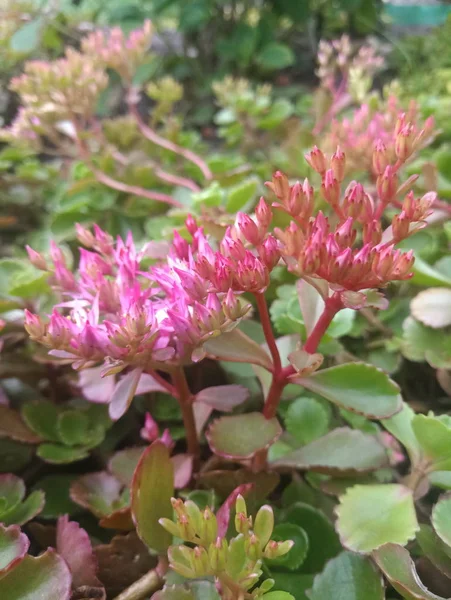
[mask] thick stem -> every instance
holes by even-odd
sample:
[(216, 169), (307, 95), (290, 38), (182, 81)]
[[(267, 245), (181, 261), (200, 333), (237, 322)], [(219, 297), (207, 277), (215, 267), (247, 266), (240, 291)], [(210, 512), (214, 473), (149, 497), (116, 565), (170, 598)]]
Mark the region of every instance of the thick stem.
[(282, 368), (280, 354), (276, 342), (271, 324), (267, 303), (264, 294), (260, 293), (256, 293), (255, 296), (261, 322), (266, 341), (273, 361), (273, 372), (275, 375), (279, 373)]
[(332, 296), (325, 301), (325, 308), (314, 328), (308, 337), (304, 346), (303, 349), (310, 354), (315, 353), (321, 340), (335, 315), (344, 307), (339, 292), (335, 292)]
[(178, 367), (171, 372), (172, 381), (177, 391), (177, 395), (182, 414), (186, 435), (188, 453), (194, 456), (195, 461), (198, 461), (200, 457), (200, 447), (196, 429), (193, 407), (193, 397), (189, 389), (185, 374), (183, 367)]
[(208, 182), (214, 177), (207, 165), (200, 156), (188, 149), (180, 146), (162, 137), (158, 134), (142, 120), (141, 116), (137, 107), (135, 95), (130, 92), (128, 102), (128, 107), (130, 112), (134, 117), (143, 136), (153, 143), (159, 146), (175, 153), (196, 165), (201, 171)]
[(155, 569), (150, 571), (113, 599), (116, 600), (142, 600), (145, 598), (149, 598), (152, 593), (162, 587), (163, 580), (157, 569)]

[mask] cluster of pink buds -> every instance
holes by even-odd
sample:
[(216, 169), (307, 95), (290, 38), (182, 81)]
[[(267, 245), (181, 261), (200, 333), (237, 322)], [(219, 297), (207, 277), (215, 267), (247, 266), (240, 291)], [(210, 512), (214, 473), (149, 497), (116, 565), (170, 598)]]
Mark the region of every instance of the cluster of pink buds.
[(203, 240), (197, 258), (194, 263), (194, 268), (198, 276), (208, 282), (209, 288), (216, 293), (226, 291), (230, 288), (234, 292), (247, 292), (258, 294), (265, 292), (270, 282), (270, 273), (280, 260), (280, 254), (276, 238), (268, 231), (272, 220), (272, 211), (262, 197), (255, 211), (255, 219), (244, 213), (238, 213), (235, 225), (227, 229), (218, 249), (214, 250), (209, 243)]
[(103, 68), (111, 68), (118, 72), (126, 81), (130, 81), (137, 69), (144, 61), (148, 52), (153, 34), (153, 28), (150, 20), (146, 20), (142, 28), (132, 31), (127, 38), (121, 28), (117, 27), (112, 28), (107, 34), (99, 29), (82, 40), (82, 48), (83, 52)]
[(434, 134), (434, 121), (432, 117), (428, 118), (422, 125), (419, 121), (417, 106), (413, 100), (406, 112), (401, 111), (395, 97), (390, 97), (383, 111), (373, 111), (368, 104), (364, 104), (349, 117), (333, 122), (329, 138), (325, 142), (326, 147), (333, 148), (340, 144), (346, 154), (348, 171), (366, 171), (372, 174), (374, 179), (383, 174), (388, 165), (392, 165), (397, 170), (414, 154), (433, 140)]
[(281, 245), (281, 254), (289, 270), (314, 283), (319, 279), (326, 281), (332, 290), (340, 292), (355, 292), (384, 287), (391, 281), (408, 279), (412, 276), (413, 254), (395, 248), (395, 244), (425, 225), (425, 220), (435, 199), (435, 193), (429, 193), (417, 200), (411, 192), (406, 196), (401, 213), (394, 217), (390, 226), (383, 232), (381, 224), (381, 217), (387, 205), (395, 200), (399, 190), (396, 173), (389, 163), (379, 177), (375, 198), (366, 192), (363, 186), (355, 181), (350, 182), (343, 195), (341, 189), (346, 167), (346, 155), (338, 148), (329, 160), (316, 146), (306, 157), (307, 161), (322, 177), (321, 193), (333, 212), (329, 217), (320, 211), (313, 217), (313, 191), (308, 181), (290, 185), (285, 175), (278, 171), (268, 185), (279, 200), (274, 206), (281, 208), (293, 218), (288, 228), (275, 230)]
[(78, 271), (74, 273), (68, 268), (63, 254), (57, 245), (51, 244), (51, 267), (40, 254), (28, 247), (29, 258), (37, 268), (49, 270), (51, 282), (61, 299), (46, 322), (36, 315), (26, 312), (26, 328), (32, 339), (51, 349), (51, 353), (73, 363), (74, 368), (89, 367), (106, 360), (105, 373), (114, 374), (129, 366), (142, 371), (153, 369), (168, 370), (175, 365), (181, 365), (204, 357), (202, 343), (234, 328), (251, 306), (241, 302), (230, 285), (224, 280), (219, 289), (214, 289), (210, 282), (200, 275), (197, 266), (208, 243), (201, 229), (189, 218), (192, 240), (189, 244), (176, 233), (168, 259), (162, 264), (145, 269), (140, 265), (149, 255), (149, 245), (138, 251), (130, 234), (125, 240), (118, 238), (116, 242), (98, 227), (94, 226), (94, 233), (78, 225), (78, 239), (90, 249), (81, 249)]
[(384, 59), (376, 54), (374, 48), (367, 45), (361, 46), (357, 52), (353, 49), (350, 39), (348, 35), (344, 35), (339, 39), (328, 42), (322, 39), (319, 44), (317, 58), (319, 66), (316, 73), (321, 82), (321, 86), (334, 94), (339, 86), (346, 85), (349, 74), (351, 70), (358, 70), (371, 77), (383, 67)]

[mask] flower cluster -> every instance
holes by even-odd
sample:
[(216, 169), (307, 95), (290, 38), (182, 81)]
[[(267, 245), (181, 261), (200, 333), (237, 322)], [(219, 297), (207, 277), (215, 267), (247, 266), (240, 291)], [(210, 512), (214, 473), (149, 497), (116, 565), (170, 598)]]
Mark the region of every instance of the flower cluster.
[(431, 192), (417, 200), (412, 193), (407, 194), (403, 203), (401, 213), (394, 217), (390, 226), (383, 232), (381, 218), (387, 205), (394, 202), (400, 192), (396, 170), (385, 160), (381, 160), (375, 198), (366, 192), (362, 184), (352, 181), (346, 189), (342, 198), (341, 185), (346, 171), (346, 157), (339, 148), (328, 161), (325, 155), (316, 147), (305, 157), (310, 164), (322, 177), (321, 193), (333, 212), (328, 218), (321, 210), (313, 217), (313, 190), (307, 179), (302, 186), (299, 182), (290, 185), (285, 175), (277, 171), (269, 185), (279, 201), (274, 205), (289, 214), (292, 220), (289, 226), (275, 231), (281, 244), (281, 254), (289, 270), (313, 283), (319, 279), (326, 281), (332, 290), (340, 292), (354, 292), (383, 287), (392, 281), (409, 279), (412, 275), (413, 253), (395, 249), (395, 244), (425, 225), (425, 220), (435, 199), (435, 194)]
[(150, 21), (146, 19), (142, 28), (132, 31), (127, 38), (120, 27), (115, 27), (106, 33), (101, 30), (97, 30), (82, 40), (82, 50), (85, 56), (90, 57), (98, 65), (103, 68), (111, 68), (118, 72), (124, 80), (130, 82), (137, 69), (144, 61), (150, 46), (153, 34), (153, 28)]
[(336, 91), (338, 81), (338, 87), (346, 85), (349, 77), (352, 72), (357, 72), (371, 78), (384, 66), (384, 59), (376, 54), (373, 46), (363, 45), (355, 52), (348, 35), (344, 35), (339, 39), (329, 42), (322, 40), (320, 41), (317, 55), (318, 67), (316, 73), (320, 80), (322, 87), (333, 93)]
[(347, 158), (347, 170), (352, 171), (367, 171), (376, 179), (389, 163), (398, 167), (406, 162), (412, 155), (432, 141), (434, 136), (434, 121), (432, 117), (428, 118), (422, 125), (419, 120), (418, 109), (415, 102), (411, 102), (407, 111), (401, 111), (396, 97), (391, 96), (380, 111), (372, 109), (369, 104), (364, 104), (349, 117), (333, 121), (330, 133), (325, 142), (326, 147), (334, 148), (338, 145), (343, 149)]
[[(142, 370), (157, 369), (167, 370), (173, 365), (181, 365), (203, 357), (202, 345), (206, 340), (234, 328), (250, 307), (239, 300), (232, 288), (231, 276), (216, 279), (221, 285), (214, 286), (206, 279), (199, 275), (198, 266), (206, 249), (211, 249), (201, 228), (191, 219), (187, 222), (193, 238), (190, 244), (176, 233), (167, 260), (161, 265), (145, 268), (145, 262), (149, 260), (149, 245), (138, 252), (130, 234), (125, 240), (118, 238), (116, 242), (97, 226), (93, 232), (77, 226), (79, 239), (89, 249), (81, 248), (78, 272), (74, 273), (68, 269), (63, 253), (54, 243), (51, 248), (52, 267), (48, 267), (43, 257), (29, 247), (29, 257), (38, 268), (49, 270), (51, 283), (61, 296), (61, 301), (53, 311), (47, 323), (36, 315), (26, 312), (26, 328), (32, 338), (51, 349), (53, 353), (72, 362), (75, 368), (88, 367), (107, 359), (106, 373), (115, 373), (128, 366)], [(65, 316), (57, 308), (66, 312)]]
[(238, 494), (236, 502), (235, 528), (238, 535), (229, 541), (225, 538), (225, 532), (219, 531), (218, 520), (209, 507), (201, 511), (195, 503), (189, 500), (185, 502), (179, 499), (171, 499), (176, 517), (175, 522), (168, 519), (160, 519), (160, 524), (170, 533), (186, 542), (194, 544), (194, 548), (182, 545), (171, 547), (168, 552), (171, 568), (182, 576), (189, 578), (215, 577), (222, 594), (222, 598), (231, 600), (239, 597), (258, 598), (270, 589), (274, 584), (273, 580), (266, 580), (257, 589), (253, 589), (261, 577), (263, 559), (274, 559), (286, 555), (293, 545), (292, 541), (277, 542), (271, 539), (274, 526), (274, 517), (272, 509), (269, 505), (262, 506), (256, 514), (255, 521), (247, 515), (246, 503), (242, 496)]

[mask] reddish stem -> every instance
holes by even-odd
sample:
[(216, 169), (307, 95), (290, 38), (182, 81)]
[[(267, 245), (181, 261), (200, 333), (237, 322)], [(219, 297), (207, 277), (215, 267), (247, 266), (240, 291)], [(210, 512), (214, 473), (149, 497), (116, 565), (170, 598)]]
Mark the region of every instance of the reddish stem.
[(195, 182), (188, 178), (169, 173), (163, 170), (158, 167), (157, 166), (154, 170), (155, 175), (162, 180), (173, 185), (180, 186), (187, 188), (194, 192), (200, 191), (200, 188)]
[(265, 337), (273, 362), (273, 371), (274, 375), (279, 373), (282, 369), (280, 354), (276, 342), (271, 324), (271, 322), (265, 295), (261, 293), (255, 293), (254, 295), (256, 299), (257, 306), (259, 313), (261, 323)]
[(343, 308), (343, 304), (339, 292), (335, 292), (332, 296), (325, 301), (325, 307), (323, 312), (315, 326), (308, 337), (304, 346), (303, 349), (310, 354), (315, 353), (322, 338), (337, 312)]
[(151, 370), (147, 372), (163, 387), (167, 390), (167, 392), (176, 398), (178, 398), (178, 392), (176, 388), (168, 381), (156, 371)]
[(128, 108), (135, 119), (140, 130), (143, 136), (153, 143), (159, 146), (175, 153), (196, 165), (202, 172), (206, 180), (212, 180), (213, 176), (208, 166), (197, 154), (186, 148), (180, 146), (161, 136), (142, 120), (141, 116), (137, 107), (134, 94), (130, 93), (128, 100)]
[(193, 407), (193, 397), (189, 389), (185, 374), (183, 367), (178, 367), (171, 372), (172, 381), (177, 391), (177, 397), (181, 408), (186, 436), (188, 453), (193, 455), (196, 463), (199, 461), (200, 455), (200, 447), (196, 429)]
[(182, 204), (170, 196), (166, 194), (146, 189), (139, 186), (130, 185), (116, 180), (94, 166), (89, 150), (80, 138), (78, 129), (76, 137), (77, 146), (81, 157), (85, 162), (99, 182), (113, 189), (126, 193), (165, 203), (177, 207), (182, 207)]

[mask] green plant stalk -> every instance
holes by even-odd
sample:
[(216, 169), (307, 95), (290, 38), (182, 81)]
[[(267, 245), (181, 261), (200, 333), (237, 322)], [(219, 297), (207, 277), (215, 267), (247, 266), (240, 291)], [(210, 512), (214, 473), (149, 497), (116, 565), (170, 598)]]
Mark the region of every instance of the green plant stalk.
[(177, 392), (177, 398), (181, 408), (186, 437), (188, 454), (193, 455), (195, 465), (198, 464), (200, 457), (200, 447), (196, 427), (193, 409), (193, 396), (190, 392), (183, 367), (176, 367), (171, 372), (171, 376), (173, 384)]
[(159, 563), (156, 568), (151, 570), (113, 599), (116, 600), (142, 600), (145, 598), (149, 598), (151, 594), (161, 588), (164, 582), (163, 578), (164, 574), (167, 570), (167, 561), (166, 557), (160, 557)]

